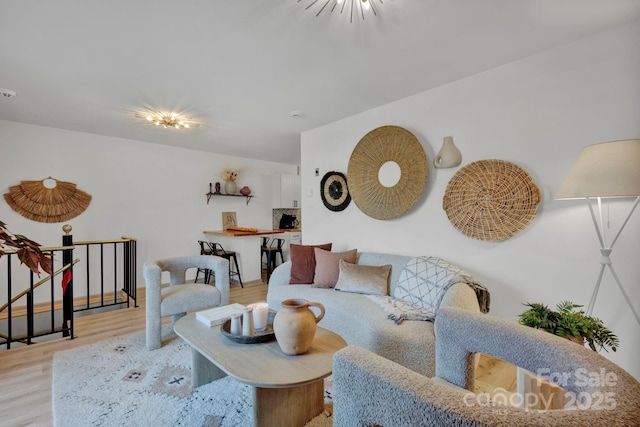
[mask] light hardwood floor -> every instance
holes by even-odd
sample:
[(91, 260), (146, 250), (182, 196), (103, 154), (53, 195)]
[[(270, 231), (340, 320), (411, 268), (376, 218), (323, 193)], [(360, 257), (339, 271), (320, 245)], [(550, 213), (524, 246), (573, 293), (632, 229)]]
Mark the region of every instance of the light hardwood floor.
[[(115, 336), (127, 334), (145, 329), (145, 311), (144, 288), (138, 290), (138, 308), (121, 309), (89, 316), (79, 317), (74, 320), (75, 336), (73, 340), (62, 338), (0, 352), (0, 426), (52, 426), (51, 397), (51, 373), (52, 359), (55, 352), (89, 344)], [(235, 303), (248, 304), (266, 299), (267, 285), (259, 282), (246, 283), (244, 288), (232, 285), (230, 295), (230, 302)], [(164, 322), (169, 323), (171, 318), (166, 318)]]
[[(53, 353), (92, 343), (112, 337), (139, 331), (145, 329), (145, 311), (144, 288), (138, 290), (138, 308), (121, 309), (74, 319), (75, 338), (71, 340), (64, 338), (0, 352), (0, 426), (53, 426), (51, 407), (51, 372)], [(508, 390), (514, 388), (515, 370), (494, 359), (480, 358), (476, 382), (478, 386), (476, 391), (487, 391), (499, 386)], [(244, 304), (266, 300), (267, 285), (257, 282), (246, 283), (244, 288), (235, 285), (231, 287), (230, 302)], [(169, 323), (171, 318), (166, 318), (164, 322)]]

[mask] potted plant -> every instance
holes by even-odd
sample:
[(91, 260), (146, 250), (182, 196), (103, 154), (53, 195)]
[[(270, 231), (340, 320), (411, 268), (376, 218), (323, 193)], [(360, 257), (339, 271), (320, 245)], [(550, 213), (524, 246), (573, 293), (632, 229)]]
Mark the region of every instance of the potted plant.
[(545, 330), (561, 337), (567, 338), (582, 344), (586, 341), (593, 351), (610, 348), (614, 353), (619, 345), (619, 339), (613, 332), (606, 327), (600, 319), (586, 315), (583, 310), (579, 310), (582, 306), (568, 301), (564, 301), (556, 305), (557, 310), (553, 310), (543, 304), (537, 303), (530, 303), (524, 304), (530, 308), (519, 315), (519, 323), (532, 327)]
[(13, 234), (6, 228), (6, 224), (0, 220), (0, 257), (5, 254), (3, 248), (15, 249), (21, 263), (26, 265), (30, 269), (39, 276), (41, 267), (48, 274), (52, 274), (52, 259), (51, 254), (43, 253), (40, 249), (40, 244), (30, 239), (23, 235), (17, 234)]

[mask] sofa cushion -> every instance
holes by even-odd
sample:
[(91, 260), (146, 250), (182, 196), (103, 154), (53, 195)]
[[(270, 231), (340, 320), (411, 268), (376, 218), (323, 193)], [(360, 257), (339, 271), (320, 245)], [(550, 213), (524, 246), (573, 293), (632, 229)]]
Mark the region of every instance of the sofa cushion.
[(355, 263), (357, 255), (357, 249), (354, 249), (342, 252), (332, 252), (319, 248), (314, 248), (315, 258), (315, 273), (312, 286), (320, 288), (333, 288), (338, 281), (339, 273), (339, 262), (341, 259), (351, 263)]
[(401, 273), (393, 296), (398, 299), (429, 310), (436, 314), (442, 298), (450, 286), (455, 283), (459, 279), (460, 273), (465, 273), (458, 268), (443, 260), (433, 257), (416, 257), (409, 260)]
[(379, 295), (388, 295), (388, 291), (389, 287), (388, 282), (389, 275), (391, 268), (391, 264), (380, 266), (368, 266), (348, 263), (341, 259), (339, 262), (339, 277), (334, 289), (346, 292), (352, 292), (364, 294)]
[(332, 247), (332, 243), (326, 243), (328, 244), (314, 245), (304, 245), (290, 244), (291, 272), (289, 284), (308, 284), (313, 283), (315, 272), (316, 263), (315, 259), (314, 248), (320, 248), (330, 251)]

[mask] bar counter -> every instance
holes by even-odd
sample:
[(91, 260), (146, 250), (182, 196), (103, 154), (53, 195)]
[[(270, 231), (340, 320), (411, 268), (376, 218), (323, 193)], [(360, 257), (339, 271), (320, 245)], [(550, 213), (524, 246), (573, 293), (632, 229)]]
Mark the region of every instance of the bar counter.
[(204, 231), (205, 239), (211, 242), (219, 243), (226, 250), (235, 251), (241, 271), (240, 271), (243, 282), (248, 282), (261, 280), (261, 264), (262, 266), (261, 251), (262, 237), (281, 237), (286, 232), (299, 232), (299, 229), (288, 230), (280, 229), (258, 229), (257, 232), (218, 230), (210, 230)]

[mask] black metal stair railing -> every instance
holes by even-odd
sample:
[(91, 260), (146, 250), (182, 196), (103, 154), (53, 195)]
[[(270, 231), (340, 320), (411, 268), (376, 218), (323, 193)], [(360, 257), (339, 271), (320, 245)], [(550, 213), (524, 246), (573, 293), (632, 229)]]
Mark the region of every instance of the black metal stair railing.
[[(63, 238), (63, 246), (41, 249), (53, 255), (54, 262), (61, 265), (52, 275), (36, 281), (34, 273), (20, 264), (15, 251), (6, 251), (0, 262), (0, 348), (10, 349), (13, 343), (30, 344), (35, 343), (34, 339), (60, 333), (64, 337), (74, 338), (74, 313), (86, 312), (107, 307), (130, 307), (132, 303), (137, 308), (137, 242), (135, 238), (125, 237), (116, 240), (73, 242), (72, 236), (67, 234)], [(74, 268), (74, 264), (80, 264), (82, 268)], [(16, 288), (22, 289), (14, 295)]]

